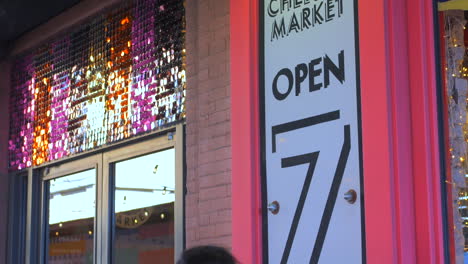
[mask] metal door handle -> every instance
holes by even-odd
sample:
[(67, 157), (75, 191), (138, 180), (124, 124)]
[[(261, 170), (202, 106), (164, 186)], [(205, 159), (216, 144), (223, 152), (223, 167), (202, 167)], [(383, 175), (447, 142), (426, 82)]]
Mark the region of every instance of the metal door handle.
[(268, 204), (267, 208), (271, 213), (275, 215), (278, 214), (280, 207), (279, 203), (276, 201), (271, 202), (273, 203)]
[(353, 204), (356, 202), (357, 198), (357, 194), (355, 190), (352, 189), (350, 190), (344, 194), (344, 198), (348, 203)]

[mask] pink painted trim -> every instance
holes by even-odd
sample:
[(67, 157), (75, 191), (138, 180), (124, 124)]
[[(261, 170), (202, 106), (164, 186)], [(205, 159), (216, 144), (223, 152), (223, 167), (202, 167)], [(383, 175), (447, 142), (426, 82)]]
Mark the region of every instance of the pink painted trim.
[(391, 107), (390, 113), (391, 117), (391, 136), (389, 140), (392, 148), (393, 174), (392, 184), (394, 184), (394, 212), (395, 230), (397, 249), (397, 257), (398, 263), (417, 263), (415, 250), (416, 246), (415, 220), (413, 190), (414, 186), (412, 163), (412, 149), (413, 143), (411, 135), (411, 119), (409, 115), (411, 107), (410, 92), (411, 89), (408, 62), (408, 27), (407, 20), (402, 18), (402, 13), (406, 8), (407, 0), (395, 0), (386, 2), (387, 17), (388, 71), (389, 88), (390, 94), (389, 98)]
[(231, 74), (231, 113), (232, 167), (232, 250), (237, 259), (242, 263), (262, 263), (261, 214), (259, 131), (258, 45), (258, 1), (240, 0), (231, 0), (230, 5), (230, 28)]
[(397, 237), (395, 233), (395, 217), (392, 146), (389, 140), (392, 136), (391, 125), (391, 107), (389, 97), (389, 74), (386, 66), (388, 62), (387, 58), (388, 54), (386, 39), (386, 9), (384, 0), (359, 0), (359, 22), (360, 56), (362, 126), (364, 172), (364, 187), (366, 242), (367, 263), (375, 263), (384, 264), (397, 263)]
[(384, 1), (360, 0), (360, 35), (363, 131), (363, 140), (367, 253), (368, 263), (443, 263), (443, 238), (441, 202), (438, 134), (435, 67), (434, 32), (432, 17), (432, 2), (424, 0), (405, 1), (401, 0)]
[(437, 70), (435, 59), (435, 39), (433, 15), (433, 7), (431, 1), (422, 0), (407, 1), (408, 34), (409, 44), (409, 62), (411, 93), (411, 114), (412, 123), (413, 159), (414, 187), (417, 245), (416, 249), (418, 263), (428, 264), (433, 263), (444, 263), (443, 227), (442, 222), (442, 207), (440, 178), (441, 180), (437, 107), (437, 87), (435, 74)]

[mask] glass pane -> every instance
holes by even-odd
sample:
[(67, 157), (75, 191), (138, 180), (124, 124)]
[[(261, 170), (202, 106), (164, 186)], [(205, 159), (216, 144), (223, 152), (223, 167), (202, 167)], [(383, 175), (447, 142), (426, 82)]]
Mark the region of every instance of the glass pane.
[(446, 129), (448, 130), (447, 167), (448, 168), (446, 180), (447, 203), (448, 213), (448, 230), (451, 244), (450, 255), (452, 263), (460, 264), (468, 263), (468, 142), (468, 114), (467, 116), (468, 99), (468, 24), (467, 24), (468, 12), (461, 10), (450, 10), (448, 11), (440, 12), (441, 34), (442, 57), (441, 59), (444, 72), (443, 75), (444, 84), (443, 93), (446, 120)]
[(175, 157), (174, 148), (121, 162), (115, 164), (115, 220), (114, 263), (162, 263), (174, 263), (174, 208), (175, 196), (174, 192), (175, 182)]
[(49, 200), (49, 218), (48, 263), (93, 263), (93, 258), (94, 246), (93, 245), (96, 192), (96, 170), (93, 169), (51, 180), (48, 182)]

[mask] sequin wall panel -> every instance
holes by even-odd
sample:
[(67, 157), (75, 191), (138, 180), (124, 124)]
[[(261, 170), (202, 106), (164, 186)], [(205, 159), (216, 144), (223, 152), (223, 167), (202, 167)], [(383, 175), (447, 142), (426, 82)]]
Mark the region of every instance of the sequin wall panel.
[(184, 104), (186, 83), (185, 63), (185, 12), (183, 0), (135, 0), (124, 2), (117, 6), (93, 17), (80, 25), (15, 59), (12, 68), (10, 108), (10, 117), (9, 164), (11, 170), (19, 170), (90, 150), (166, 126), (185, 118)]

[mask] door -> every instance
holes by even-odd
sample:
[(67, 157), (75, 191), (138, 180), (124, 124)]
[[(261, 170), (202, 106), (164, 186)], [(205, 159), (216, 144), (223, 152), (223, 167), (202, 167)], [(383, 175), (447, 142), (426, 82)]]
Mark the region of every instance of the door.
[(360, 123), (357, 18), (357, 1), (330, 0), (312, 1), (293, 1), (263, 0), (260, 25), (261, 105), (263, 180), (265, 259), (267, 263), (364, 263), (364, 243), (362, 177)]
[(41, 209), (41, 224), (33, 230), (41, 235), (41, 250), (38, 263), (142, 263), (154, 263), (155, 259), (162, 263), (174, 263), (184, 248), (183, 203), (183, 127), (179, 126), (160, 133), (157, 137), (153, 137), (105, 150), (100, 153), (39, 168), (43, 201)]
[(44, 218), (44, 238), (45, 252), (43, 252), (44, 259), (44, 263), (62, 263), (67, 260), (69, 261), (89, 264), (96, 263), (97, 253), (98, 238), (96, 234), (100, 234), (99, 219), (100, 205), (97, 198), (99, 181), (102, 179), (102, 160), (101, 155), (96, 155), (48, 168), (43, 171), (44, 189), (44, 194), (45, 200), (43, 212)]
[(103, 236), (110, 239), (104, 239), (103, 248), (102, 263), (132, 263), (147, 264), (152, 263), (156, 260), (160, 263), (175, 263), (183, 249), (183, 172), (183, 144), (182, 129), (180, 125), (176, 133), (170, 133), (166, 136), (135, 144), (128, 148), (117, 149), (104, 153), (103, 157), (104, 171), (108, 172), (108, 177), (104, 177), (104, 193), (108, 193), (104, 202), (110, 206), (103, 215)]

